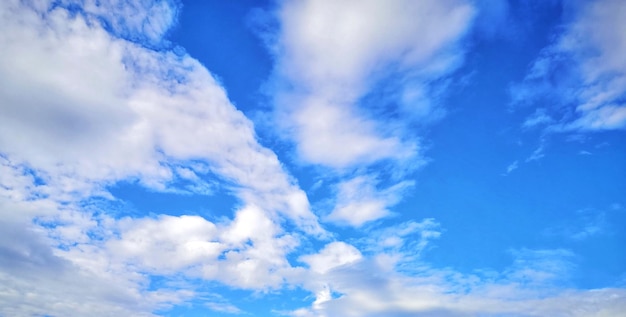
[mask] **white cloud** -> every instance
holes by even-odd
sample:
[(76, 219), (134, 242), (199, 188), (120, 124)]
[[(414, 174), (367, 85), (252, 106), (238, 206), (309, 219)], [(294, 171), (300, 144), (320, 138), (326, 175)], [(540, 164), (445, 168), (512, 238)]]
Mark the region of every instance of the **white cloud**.
[[(107, 236), (106, 232), (100, 232), (93, 221), (79, 221), (90, 217), (81, 214), (76, 224), (70, 221), (76, 216), (71, 206), (60, 205), (48, 199), (22, 200), (14, 200), (4, 194), (0, 196), (0, 208), (2, 215), (0, 222), (0, 295), (0, 314), (10, 316), (55, 315), (77, 315), (109, 316), (114, 315), (153, 316), (152, 312), (158, 309), (165, 309), (194, 297), (194, 290), (150, 288), (149, 277), (113, 261), (110, 257), (104, 256), (97, 240), (84, 239), (87, 233), (100, 236)], [(64, 221), (58, 225), (59, 231), (54, 228), (45, 228), (32, 223), (30, 218), (35, 214), (51, 215)], [(50, 237), (47, 232), (57, 233)], [(56, 248), (60, 244), (65, 250)], [(83, 230), (63, 230), (79, 228)], [(11, 191), (19, 190), (14, 187)]]
[(239, 308), (231, 304), (218, 302), (206, 302), (205, 306), (214, 311), (232, 314), (239, 314), (243, 313)]
[[(385, 2), (371, 1), (282, 1), (275, 12), (279, 27), (272, 43), (276, 60), (272, 92), (276, 125), (293, 144), (301, 163), (322, 166), (335, 175), (339, 175), (338, 184), (329, 184), (337, 193), (332, 210), (325, 220), (339, 224), (357, 227), (392, 214), (389, 209), (400, 200), (403, 190), (411, 186), (411, 182), (403, 180), (409, 172), (425, 163), (419, 137), (408, 126), (413, 123), (425, 124), (441, 117), (444, 112), (435, 99), (444, 93), (448, 81), (444, 79), (463, 62), (463, 52), (460, 41), (471, 25), (475, 10), (470, 2), (461, 0), (439, 1), (412, 1), (398, 0)], [(387, 165), (393, 172), (392, 179), (385, 185), (366, 169), (375, 164)], [(379, 95), (378, 88), (386, 86), (388, 91)]]
[(368, 222), (376, 220), (391, 215), (389, 208), (396, 204), (405, 190), (414, 184), (409, 181), (404, 181), (385, 189), (377, 190), (378, 180), (370, 176), (358, 176), (354, 178), (343, 182), (338, 185), (336, 205), (333, 210), (325, 219), (336, 223), (359, 227)]
[[(153, 44), (158, 44), (166, 33), (175, 24), (177, 17), (177, 12), (180, 5), (176, 1), (168, 0), (144, 1), (108, 0), (104, 1), (88, 0), (82, 2), (82, 9), (86, 12), (97, 16), (105, 20), (108, 26), (119, 36), (133, 40), (146, 40)], [(74, 1), (61, 1), (71, 3)]]
[(623, 289), (569, 290), (554, 287), (553, 281), (567, 275), (569, 264), (566, 259), (572, 254), (564, 250), (520, 250), (513, 253), (516, 257), (514, 264), (504, 272), (481, 275), (467, 275), (448, 269), (433, 269), (423, 265), (415, 275), (410, 276), (387, 270), (377, 262), (367, 258), (355, 264), (330, 273), (329, 279), (318, 278), (318, 283), (326, 283), (324, 287), (318, 287), (317, 295), (325, 295), (324, 290), (330, 290), (340, 295), (334, 297), (322, 296), (324, 300), (315, 302), (310, 308), (303, 308), (292, 312), (292, 316), (474, 316), (606, 316), (619, 315), (626, 306), (626, 293)]
[[(231, 314), (243, 311), (218, 297), (202, 297), (195, 285), (159, 284), (155, 280), (201, 279), (240, 289), (268, 292), (290, 285), (310, 291), (316, 298), (311, 307), (298, 310), (298, 314), (338, 316), (461, 312), (495, 314), (565, 315), (571, 312), (616, 314), (624, 309), (624, 290), (573, 291), (542, 299), (518, 285), (521, 276), (544, 283), (561, 268), (550, 261), (529, 273), (516, 268), (506, 272), (507, 283), (486, 279), (482, 285), (475, 278), (449, 270), (430, 270), (418, 265), (416, 276), (393, 271), (401, 261), (418, 261), (420, 253), (440, 232), (435, 221), (409, 222), (375, 233), (379, 239), (363, 239), (353, 245), (339, 241), (328, 243), (321, 250), (297, 258), (309, 268), (291, 264), (288, 257), (299, 245), (304, 234), (318, 237), (324, 234), (309, 206), (307, 198), (270, 150), (258, 144), (252, 123), (229, 102), (223, 89), (197, 61), (188, 56), (146, 49), (140, 42), (156, 46), (175, 19), (176, 7), (169, 2), (140, 2), (128, 6), (116, 1), (54, 2), (0, 1), (0, 77), (6, 83), (0, 89), (0, 315), (36, 315), (147, 316), (198, 297), (210, 309)], [(428, 81), (443, 76), (456, 67), (460, 58), (453, 49), (471, 19), (472, 7), (459, 1), (404, 2), (383, 3), (287, 2), (283, 8), (286, 30), (297, 34), (283, 37), (286, 60), (279, 63), (280, 73), (297, 84), (297, 92), (279, 96), (295, 102), (280, 111), (299, 134), (304, 161), (339, 168), (350, 168), (387, 160), (419, 160), (419, 144), (408, 141), (401, 129), (360, 111), (359, 99), (367, 92), (379, 65), (396, 64), (412, 83), (401, 90), (407, 104), (428, 98)], [(214, 183), (205, 179), (214, 175), (227, 182), (241, 203), (231, 219), (210, 220), (200, 216), (161, 216), (115, 219), (102, 208), (84, 206), (95, 196), (115, 199), (106, 187), (123, 180), (134, 181), (153, 190), (210, 194)], [(339, 200), (329, 219), (359, 226), (387, 215), (411, 182), (393, 179), (386, 189), (371, 173), (355, 172), (355, 176), (338, 184)], [(84, 14), (71, 15), (65, 7), (84, 5)], [(290, 219), (297, 230), (286, 232), (282, 218)], [(110, 33), (100, 25), (102, 18), (109, 23)], [(345, 19), (326, 19), (340, 13)]]
[[(626, 53), (626, 31), (616, 26), (626, 19), (625, 2), (618, 0), (603, 0), (591, 2), (579, 2), (574, 5), (574, 19), (566, 26), (565, 31), (554, 44), (544, 49), (542, 56), (537, 59), (521, 85), (513, 86), (512, 95), (514, 103), (528, 103), (547, 96), (551, 98), (548, 102), (556, 104), (551, 115), (536, 116), (527, 120), (525, 126), (536, 125), (540, 123), (550, 124), (550, 131), (565, 131), (580, 130), (584, 131), (622, 129), (626, 128), (626, 106), (623, 101), (626, 90), (626, 64), (623, 58)], [(556, 122), (551, 122), (550, 117), (561, 119)]]
[(331, 242), (324, 247), (318, 254), (306, 255), (300, 257), (299, 260), (309, 265), (312, 271), (322, 274), (324, 274), (335, 268), (355, 262), (361, 259), (362, 257), (361, 253), (353, 246), (342, 242)]
[[(182, 179), (192, 183), (187, 189), (200, 193), (210, 193), (207, 183), (199, 178), (209, 171), (236, 184), (235, 190), (244, 201), (263, 206), (268, 212), (283, 213), (307, 231), (321, 233), (315, 217), (310, 211), (307, 198), (284, 171), (275, 154), (258, 143), (251, 122), (229, 102), (223, 89), (197, 61), (187, 56), (177, 56), (172, 53), (147, 50), (140, 45), (117, 38), (106, 32), (95, 18), (72, 16), (60, 6), (41, 14), (14, 2), (4, 2), (1, 7), (3, 31), (0, 35), (0, 75), (11, 80), (1, 87), (0, 145), (10, 160), (30, 165), (61, 199), (72, 199), (102, 192), (105, 186), (124, 179), (138, 179), (143, 185), (159, 190), (170, 190), (173, 180)], [(187, 164), (187, 168), (181, 169), (178, 164), (202, 160), (205, 165)]]
[(525, 161), (526, 162), (530, 162), (539, 160), (546, 156), (545, 155), (544, 151), (545, 151), (545, 143), (542, 139), (541, 143)]
[[(424, 98), (416, 98), (416, 90), (422, 96), (425, 84), (455, 68), (462, 57), (455, 49), (458, 40), (465, 32), (473, 16), (473, 7), (464, 1), (394, 1), (382, 3), (375, 1), (287, 1), (282, 4), (278, 13), (281, 26), (278, 42), (278, 58), (277, 75), (292, 88), (278, 92), (276, 99), (279, 123), (288, 131), (292, 131), (300, 156), (305, 162), (341, 168), (388, 159), (403, 161), (418, 154), (419, 146), (415, 141), (409, 141), (390, 123), (381, 121), (370, 115), (368, 110), (358, 105), (360, 100), (384, 74), (380, 73), (385, 66), (392, 66), (405, 78), (398, 97), (400, 102), (413, 103), (422, 108)], [(410, 105), (405, 105), (407, 115), (413, 112)]]
[(141, 265), (157, 272), (175, 272), (192, 265), (216, 259), (225, 247), (217, 239), (218, 232), (215, 225), (198, 216), (187, 216), (175, 217), (163, 215), (156, 219), (124, 219), (119, 223), (120, 229), (120, 240), (109, 241), (108, 247), (117, 254), (130, 258), (136, 258)]
[(534, 113), (525, 120), (522, 126), (525, 128), (533, 128), (537, 126), (549, 124), (553, 122), (552, 118), (546, 114), (546, 110), (542, 108), (538, 108)]
[(387, 255), (399, 255), (405, 257), (405, 260), (415, 259), (427, 246), (432, 240), (438, 238), (441, 234), (439, 224), (431, 217), (420, 222), (414, 221), (409, 221), (375, 230), (370, 230), (366, 238), (360, 241), (359, 246), (365, 250), (376, 253), (384, 253)]
[[(119, 2), (43, 2), (1, 1), (0, 9), (0, 76), (5, 84), (0, 89), (0, 226), (16, 230), (2, 230), (4, 242), (20, 238), (19, 244), (0, 244), (2, 254), (0, 276), (2, 280), (0, 314), (105, 315), (150, 316), (153, 312), (195, 297), (193, 286), (186, 290), (175, 287), (153, 290), (150, 280), (151, 273), (168, 279), (176, 275), (214, 280), (234, 287), (261, 290), (280, 287), (298, 269), (290, 266), (285, 256), (298, 244), (297, 234), (285, 234), (280, 224), (286, 218), (301, 232), (317, 236), (324, 233), (310, 209), (307, 197), (286, 172), (274, 153), (258, 144), (252, 123), (230, 103), (224, 90), (201, 64), (189, 56), (147, 49), (140, 42), (155, 46), (174, 19), (175, 12), (168, 2), (147, 2), (126, 6)], [(205, 179), (216, 176), (232, 185), (229, 189), (242, 201), (234, 220), (213, 223), (199, 216), (112, 219), (107, 211), (83, 205), (96, 195), (115, 200), (106, 187), (123, 180), (134, 181), (153, 190), (210, 194), (214, 183)], [(64, 6), (86, 11), (82, 14), (71, 14)], [(102, 18), (111, 24), (112, 34), (101, 25)], [(12, 274), (20, 268), (23, 274)]]

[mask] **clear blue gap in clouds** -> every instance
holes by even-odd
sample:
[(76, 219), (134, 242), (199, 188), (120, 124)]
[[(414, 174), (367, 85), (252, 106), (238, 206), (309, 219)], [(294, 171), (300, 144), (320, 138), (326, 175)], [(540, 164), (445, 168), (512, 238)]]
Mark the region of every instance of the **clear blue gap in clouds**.
[(180, 14), (179, 22), (173, 29), (169, 38), (174, 44), (182, 47), (185, 51), (199, 60), (218, 78), (227, 89), (230, 100), (250, 117), (259, 106), (268, 106), (262, 104), (263, 100), (262, 86), (269, 76), (272, 66), (272, 61), (259, 35), (253, 33), (255, 23), (252, 9), (266, 8), (272, 1), (255, 1), (251, 0), (237, 1), (228, 1), (208, 0), (183, 2), (183, 8)]

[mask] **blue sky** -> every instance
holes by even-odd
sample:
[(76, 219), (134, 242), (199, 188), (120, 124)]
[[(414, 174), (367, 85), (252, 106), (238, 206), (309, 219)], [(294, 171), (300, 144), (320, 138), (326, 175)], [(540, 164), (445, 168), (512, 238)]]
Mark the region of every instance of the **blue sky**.
[(626, 4), (618, 0), (576, 1), (503, 0), (391, 1), (84, 1), (8, 0), (0, 4), (0, 316), (605, 316), (622, 316), (626, 306), (626, 29)]

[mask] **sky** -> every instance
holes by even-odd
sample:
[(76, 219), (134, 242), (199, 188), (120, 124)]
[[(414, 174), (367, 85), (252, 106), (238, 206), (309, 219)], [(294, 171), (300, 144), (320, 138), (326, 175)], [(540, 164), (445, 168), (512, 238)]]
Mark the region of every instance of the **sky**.
[(619, 0), (421, 0), (178, 1), (174, 0), (0, 0), (0, 316), (515, 316), (626, 316), (626, 295), (626, 2)]

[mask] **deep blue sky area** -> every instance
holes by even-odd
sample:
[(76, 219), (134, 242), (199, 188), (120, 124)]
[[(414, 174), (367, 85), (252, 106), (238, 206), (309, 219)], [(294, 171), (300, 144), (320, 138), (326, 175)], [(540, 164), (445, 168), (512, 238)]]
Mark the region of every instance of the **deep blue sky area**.
[(261, 90), (263, 84), (268, 78), (272, 69), (272, 60), (261, 39), (262, 34), (254, 34), (255, 22), (255, 10), (264, 10), (270, 3), (266, 1), (215, 1), (195, 1), (183, 2), (182, 10), (179, 17), (179, 22), (173, 29), (169, 37), (173, 45), (183, 47), (186, 52), (195, 57), (212, 72), (227, 89), (231, 101), (241, 110), (245, 112), (250, 111), (258, 106), (258, 99), (263, 96)]
[(140, 1), (0, 1), (0, 112), (0, 316), (431, 316), (435, 317), (468, 316), (623, 316), (626, 309), (626, 94), (626, 2), (619, 0), (566, 1), (516, 0), (327, 1), (323, 0), (217, 1), (144, 0)]

